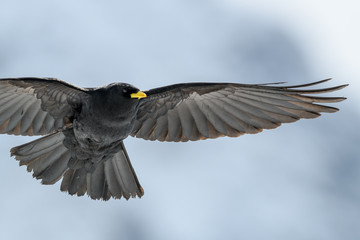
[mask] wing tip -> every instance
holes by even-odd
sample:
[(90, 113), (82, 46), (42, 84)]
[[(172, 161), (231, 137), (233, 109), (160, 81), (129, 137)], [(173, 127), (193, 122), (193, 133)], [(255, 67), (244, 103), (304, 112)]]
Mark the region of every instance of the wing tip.
[[(327, 82), (331, 80), (333, 80), (333, 78), (328, 78), (318, 81), (312, 82), (304, 84), (296, 85), (282, 86), (282, 88), (289, 89), (299, 88), (304, 87), (308, 87), (318, 85)], [(342, 89), (350, 85), (348, 84), (343, 84), (341, 85), (329, 88), (327, 89), (333, 89), (333, 91)]]

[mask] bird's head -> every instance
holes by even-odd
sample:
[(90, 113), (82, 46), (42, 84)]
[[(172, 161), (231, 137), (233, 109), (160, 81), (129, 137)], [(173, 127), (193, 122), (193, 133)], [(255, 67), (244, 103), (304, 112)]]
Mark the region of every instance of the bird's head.
[(128, 98), (135, 99), (139, 99), (147, 97), (147, 95), (143, 92), (141, 91), (137, 88), (132, 85), (123, 83), (116, 83), (108, 85), (108, 94), (109, 92), (110, 96)]
[(136, 113), (139, 101), (142, 97), (143, 98), (147, 97), (145, 93), (140, 91), (139, 89), (129, 84), (123, 83), (114, 83), (106, 86), (95, 89), (92, 94), (92, 105), (93, 111), (99, 115), (115, 117), (124, 117), (129, 116)]

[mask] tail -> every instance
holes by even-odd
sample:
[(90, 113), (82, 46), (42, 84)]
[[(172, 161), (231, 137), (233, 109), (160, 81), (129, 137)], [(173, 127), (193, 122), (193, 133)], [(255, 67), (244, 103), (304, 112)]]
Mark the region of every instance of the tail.
[(93, 199), (100, 199), (107, 200), (111, 197), (115, 198), (119, 198), (123, 197), (127, 199), (138, 196), (139, 197), (143, 196), (144, 192), (140, 185), (130, 161), (123, 143), (121, 145), (121, 150), (110, 159), (102, 162), (97, 167), (93, 172), (87, 172), (85, 168), (73, 169), (69, 168), (69, 163), (71, 156), (70, 151), (62, 144), (65, 137), (63, 133), (57, 132), (20, 146), (11, 149), (11, 155), (20, 161), (20, 165), (26, 165), (29, 172), (33, 172), (33, 176), (37, 179), (41, 179), (42, 184), (54, 184), (63, 177), (61, 185), (61, 191), (67, 191), (69, 194), (81, 196), (86, 193)]
[(138, 196), (140, 198), (143, 196), (144, 192), (136, 176), (136, 174), (132, 166), (123, 143), (121, 143), (121, 150), (115, 154), (112, 158), (100, 163), (92, 173), (87, 173), (85, 168), (75, 169), (69, 169), (65, 174), (61, 186), (61, 191), (67, 191), (72, 195), (76, 194), (80, 196), (85, 194), (85, 192), (93, 199), (100, 199), (107, 200), (111, 197), (115, 198), (119, 198), (123, 197), (127, 199)]

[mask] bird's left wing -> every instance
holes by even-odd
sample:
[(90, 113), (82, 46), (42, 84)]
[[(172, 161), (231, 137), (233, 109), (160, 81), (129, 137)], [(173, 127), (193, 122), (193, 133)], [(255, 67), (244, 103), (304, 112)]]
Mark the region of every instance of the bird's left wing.
[(322, 83), (331, 79), (327, 79), (317, 82), (295, 86), (255, 85), (224, 83), (198, 83), (178, 84), (150, 90), (145, 92), (148, 97), (141, 99), (135, 126), (131, 134), (133, 136), (149, 140), (172, 141), (181, 141), (196, 140), (226, 136), (235, 137), (247, 133), (256, 133), (266, 129), (276, 128), (283, 123), (293, 122), (303, 118), (314, 118), (320, 116), (320, 112), (337, 112), (337, 108), (316, 104), (314, 103), (325, 103), (338, 102), (346, 99), (341, 97), (320, 97), (311, 95), (335, 91), (347, 86), (345, 85), (320, 89), (298, 89)]
[(62, 128), (66, 125), (70, 123), (75, 110), (81, 107), (82, 97), (86, 96), (86, 89), (79, 88), (57, 79), (43, 78), (10, 78), (6, 79), (0, 79), (0, 133), (29, 136), (30, 135), (42, 135), (50, 133)]

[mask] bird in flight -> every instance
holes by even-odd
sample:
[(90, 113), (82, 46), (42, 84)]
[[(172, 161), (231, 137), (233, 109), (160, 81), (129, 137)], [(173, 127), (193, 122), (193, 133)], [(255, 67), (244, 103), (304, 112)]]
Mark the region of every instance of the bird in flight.
[(80, 88), (55, 78), (0, 78), (0, 133), (26, 136), (45, 135), (37, 140), (12, 148), (10, 153), (18, 160), (20, 165), (26, 165), (29, 172), (33, 172), (33, 177), (41, 180), (42, 184), (54, 184), (62, 178), (61, 190), (73, 195), (83, 196), (86, 192), (92, 199), (100, 199), (141, 197), (144, 193), (133, 168), (123, 142), (129, 136), (151, 140), (175, 142), (184, 142), (226, 136), (235, 137), (248, 133), (257, 133), (265, 129), (273, 129), (284, 123), (294, 122), (302, 118), (316, 118), (322, 112), (333, 113), (339, 109), (316, 103), (330, 103), (342, 101), (344, 97), (320, 97), (316, 94), (333, 92), (343, 88), (347, 85), (316, 89), (309, 87), (323, 83), (331, 79), (301, 85), (285, 86), (277, 84), (198, 83), (183, 83), (157, 88), (142, 92), (137, 88), (127, 83), (113, 83), (103, 87), (93, 88)]

